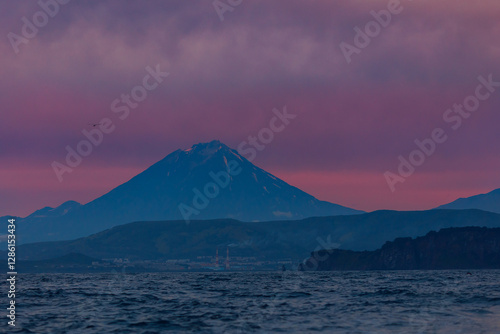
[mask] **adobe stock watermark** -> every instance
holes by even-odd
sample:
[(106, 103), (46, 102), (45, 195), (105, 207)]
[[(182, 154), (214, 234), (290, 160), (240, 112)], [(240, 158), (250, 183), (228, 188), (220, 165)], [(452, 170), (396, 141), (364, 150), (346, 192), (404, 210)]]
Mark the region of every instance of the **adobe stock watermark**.
[[(398, 15), (402, 12), (404, 8), (401, 3), (401, 0), (389, 0), (385, 9), (378, 11), (370, 11), (371, 16), (375, 18), (364, 25), (364, 30), (357, 26), (354, 27), (355, 34), (352, 45), (343, 41), (339, 46), (347, 63), (350, 64), (352, 61), (352, 56), (355, 54), (359, 55), (363, 49), (367, 48), (371, 43), (372, 39), (377, 38), (385, 28), (386, 28), (391, 24), (393, 16)], [(406, 0), (411, 1), (413, 0)]]
[(19, 46), (22, 44), (27, 44), (38, 35), (39, 30), (45, 27), (48, 23), (50, 19), (55, 17), (60, 11), (60, 6), (68, 3), (72, 0), (39, 0), (37, 3), (41, 9), (33, 14), (31, 20), (25, 16), (20, 19), (23, 23), (19, 34), (10, 31), (7, 36), (15, 54), (19, 54), (20, 51)]
[[(237, 160), (231, 160), (227, 162), (226, 169), (217, 172), (211, 171), (209, 175), (213, 182), (209, 182), (204, 185), (201, 190), (196, 187), (192, 189), (194, 195), (190, 206), (184, 203), (179, 204), (178, 208), (185, 222), (189, 223), (191, 216), (200, 214), (209, 204), (211, 200), (217, 197), (220, 193), (221, 189), (225, 189), (230, 183), (233, 176), (237, 176), (242, 172), (242, 168)], [(270, 120), (267, 127), (261, 129), (256, 136), (250, 135), (246, 140), (241, 142), (237, 148), (238, 153), (251, 162), (257, 157), (257, 153), (264, 150), (274, 139), (275, 134), (283, 131), (297, 115), (289, 113), (285, 105), (282, 112), (276, 108), (272, 111), (274, 115)]]
[[(110, 134), (115, 131), (116, 126), (111, 118), (103, 118), (89, 130), (85, 129), (81, 131), (85, 139), (80, 140), (74, 148), (68, 144), (65, 148), (67, 152), (64, 163), (53, 161), (51, 166), (59, 182), (63, 182), (63, 177), (65, 173), (70, 173), (83, 162), (83, 158), (88, 156), (92, 153), (94, 148), (101, 145), (105, 136)], [(148, 94), (159, 86), (169, 74), (169, 72), (162, 72), (159, 64), (154, 68), (148, 65), (145, 69), (147, 73), (143, 78), (142, 83), (133, 87), (129, 94), (123, 94), (111, 102), (110, 109), (122, 121), (128, 118), (132, 110), (137, 108), (140, 102), (142, 102), (147, 98)]]
[[(398, 156), (399, 164), (396, 173), (387, 170), (384, 174), (385, 179), (391, 191), (395, 192), (397, 183), (404, 183), (406, 179), (413, 175), (417, 168), (423, 165), (427, 159), (435, 153), (439, 144), (446, 142), (448, 138), (447, 131), (440, 127), (432, 130), (429, 136), (423, 140), (415, 139), (414, 142), (416, 148), (405, 157), (402, 155)], [(468, 119), (474, 112), (478, 110), (482, 102), (488, 100), (500, 85), (500, 81), (494, 81), (493, 74), (489, 74), (487, 78), (483, 76), (478, 76), (479, 85), (475, 88), (474, 93), (466, 97), (462, 104), (454, 104), (452, 108), (447, 109), (443, 114), (443, 121), (454, 131), (458, 130), (462, 125), (464, 120)]]
[(212, 4), (221, 22), (225, 21), (224, 20), (224, 13), (229, 12), (233, 12), (237, 6), (242, 5), (240, 4), (244, 1), (242, 0), (213, 0)]

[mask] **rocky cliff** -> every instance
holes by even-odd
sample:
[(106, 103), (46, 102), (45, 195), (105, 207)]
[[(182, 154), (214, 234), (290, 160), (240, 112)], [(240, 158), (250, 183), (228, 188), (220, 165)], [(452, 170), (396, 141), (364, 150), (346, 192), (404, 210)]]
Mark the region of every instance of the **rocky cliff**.
[(386, 242), (379, 250), (362, 252), (343, 250), (323, 250), (312, 253), (310, 258), (300, 265), (298, 269), (310, 271), (317, 270), (321, 271), (336, 270), (403, 270), (448, 269), (500, 269), (500, 228), (466, 227), (462, 228), (449, 228), (443, 229), (438, 232), (430, 232), (423, 237), (411, 238), (398, 238), (391, 242)]

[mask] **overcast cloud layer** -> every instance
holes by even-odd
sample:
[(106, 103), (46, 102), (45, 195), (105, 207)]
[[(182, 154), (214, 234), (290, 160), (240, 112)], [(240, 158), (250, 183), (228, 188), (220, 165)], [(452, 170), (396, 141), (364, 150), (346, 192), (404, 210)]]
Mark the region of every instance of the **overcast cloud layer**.
[[(339, 46), (341, 42), (353, 44), (355, 26), (363, 28), (373, 18), (369, 11), (386, 9), (389, 1), (352, 1), (244, 0), (220, 21), (211, 1), (73, 1), (59, 7), (59, 12), (26, 44), (21, 44), (17, 55), (7, 37), (9, 31), (20, 35), (24, 16), (31, 20), (40, 7), (36, 2), (4, 1), (0, 2), (0, 56), (0, 214), (26, 215), (44, 206), (56, 206), (69, 199), (85, 203), (119, 185), (176, 149), (215, 139), (234, 147), (267, 125), (272, 116), (272, 109), (287, 106), (288, 112), (299, 115), (252, 162), (320, 199), (364, 210), (389, 209), (405, 210), (428, 209), (455, 199), (500, 188), (499, 126), (500, 122), (500, 89), (488, 99), (454, 132), (443, 120), (444, 111), (474, 93), (480, 75), (500, 80), (500, 3), (496, 0), (471, 1), (441, 0), (401, 1), (403, 10), (348, 64)], [(81, 165), (59, 182), (51, 166), (52, 161), (64, 162), (66, 145), (75, 146), (83, 137), (82, 130), (105, 117), (112, 119), (116, 127)], [(391, 192), (383, 175), (387, 171), (397, 172), (399, 154), (407, 157), (416, 147), (413, 140), (427, 138), (436, 127), (445, 128), (449, 138), (413, 175)], [(122, 122), (110, 108), (112, 102), (142, 82), (147, 66), (157, 66), (171, 74)]]

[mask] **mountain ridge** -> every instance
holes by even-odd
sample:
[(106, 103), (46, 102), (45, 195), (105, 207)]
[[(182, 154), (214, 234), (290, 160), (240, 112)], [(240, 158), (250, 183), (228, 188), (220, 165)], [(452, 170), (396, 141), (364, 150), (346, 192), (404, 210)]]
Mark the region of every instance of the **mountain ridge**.
[(306, 218), (302, 220), (287, 220), (264, 222), (243, 222), (232, 219), (195, 220), (188, 224), (183, 221), (140, 221), (113, 227), (92, 235), (74, 240), (32, 243), (19, 246), (16, 254), (20, 260), (43, 260), (74, 252), (97, 258), (128, 258), (132, 260), (182, 259), (213, 254), (216, 248), (223, 249), (230, 246), (232, 256), (251, 256), (265, 259), (294, 258), (301, 261), (310, 255), (311, 251), (317, 248), (327, 249), (337, 245), (342, 248), (355, 251), (374, 250), (381, 247), (386, 241), (402, 237), (415, 237), (424, 235), (430, 231), (446, 228), (474, 226), (500, 228), (500, 214), (477, 210), (431, 210), (409, 212), (387, 211), (374, 212), (356, 215)]
[(464, 198), (460, 198), (452, 202), (437, 207), (434, 209), (453, 209), (457, 210), (468, 209), (478, 209), (491, 212), (500, 213), (500, 188), (484, 194), (480, 194)]

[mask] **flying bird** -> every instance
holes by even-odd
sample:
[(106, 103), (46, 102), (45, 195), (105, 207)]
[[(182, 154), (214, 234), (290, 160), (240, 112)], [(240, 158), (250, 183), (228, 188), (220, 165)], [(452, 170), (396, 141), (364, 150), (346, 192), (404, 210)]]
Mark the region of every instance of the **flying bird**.
[(89, 125), (93, 126), (91, 127), (95, 127), (102, 124), (100, 123), (89, 123)]

